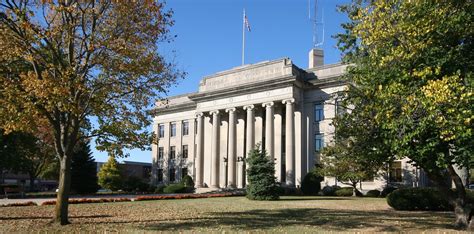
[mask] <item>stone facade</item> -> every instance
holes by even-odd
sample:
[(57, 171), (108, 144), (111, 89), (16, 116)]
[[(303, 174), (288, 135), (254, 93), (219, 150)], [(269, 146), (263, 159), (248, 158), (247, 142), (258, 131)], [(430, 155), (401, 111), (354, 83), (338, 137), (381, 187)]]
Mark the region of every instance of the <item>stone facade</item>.
[[(197, 187), (223, 188), (232, 187), (242, 188), (246, 186), (245, 159), (247, 153), (258, 143), (275, 161), (277, 179), (284, 185), (291, 187), (300, 186), (303, 178), (319, 161), (319, 152), (321, 148), (330, 143), (334, 135), (334, 128), (331, 124), (332, 120), (341, 108), (338, 108), (338, 99), (346, 84), (339, 78), (344, 74), (346, 66), (341, 64), (322, 65), (323, 57), (322, 51), (312, 50), (310, 54), (310, 68), (305, 70), (296, 66), (287, 58), (241, 66), (205, 77), (201, 80), (198, 92), (172, 97), (165, 101), (157, 102), (153, 128), (158, 138), (158, 144), (152, 146), (153, 170), (152, 174), (154, 183), (171, 183), (180, 180), (185, 173), (192, 176)], [(363, 189), (382, 188), (387, 181), (382, 177), (362, 183)], [(418, 172), (402, 159), (401, 163), (403, 172), (414, 173), (410, 178), (416, 177)], [(323, 184), (332, 185), (337, 184), (334, 178), (326, 178)]]

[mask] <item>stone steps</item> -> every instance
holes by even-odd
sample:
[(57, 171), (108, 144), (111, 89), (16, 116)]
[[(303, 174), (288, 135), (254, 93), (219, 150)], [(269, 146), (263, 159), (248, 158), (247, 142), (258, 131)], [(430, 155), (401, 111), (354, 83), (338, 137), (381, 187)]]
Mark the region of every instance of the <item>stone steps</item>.
[(196, 188), (195, 193), (199, 194), (208, 193), (217, 192), (221, 190), (218, 188)]

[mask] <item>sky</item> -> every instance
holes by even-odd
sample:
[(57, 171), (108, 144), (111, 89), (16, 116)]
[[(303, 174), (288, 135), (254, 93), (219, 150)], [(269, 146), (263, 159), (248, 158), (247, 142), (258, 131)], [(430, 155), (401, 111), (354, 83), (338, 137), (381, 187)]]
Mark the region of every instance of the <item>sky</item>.
[[(245, 9), (251, 31), (245, 33), (245, 64), (250, 64), (287, 57), (291, 59), (294, 64), (301, 68), (308, 68), (308, 54), (313, 45), (313, 24), (309, 17), (309, 9), (314, 20), (314, 0), (260, 0), (168, 0), (165, 8), (173, 10), (174, 25), (170, 30), (170, 34), (177, 36), (173, 42), (161, 45), (160, 53), (171, 62), (175, 63), (177, 68), (187, 73), (186, 77), (168, 91), (167, 97), (197, 91), (199, 82), (203, 77), (221, 71), (230, 69), (241, 65), (242, 57), (242, 39), (243, 9)], [(341, 58), (341, 53), (336, 47), (337, 41), (331, 36), (343, 31), (340, 24), (348, 21), (346, 15), (337, 11), (337, 5), (349, 4), (350, 0), (319, 0), (316, 17), (319, 22), (324, 22), (324, 41), (321, 47), (325, 54), (324, 63), (329, 64), (338, 62)], [(151, 151), (132, 150), (129, 157), (120, 160), (147, 162), (151, 162)], [(107, 154), (94, 149), (93, 154), (96, 160), (102, 162), (107, 160)], [(322, 42), (323, 26), (319, 23), (316, 32), (318, 42)]]

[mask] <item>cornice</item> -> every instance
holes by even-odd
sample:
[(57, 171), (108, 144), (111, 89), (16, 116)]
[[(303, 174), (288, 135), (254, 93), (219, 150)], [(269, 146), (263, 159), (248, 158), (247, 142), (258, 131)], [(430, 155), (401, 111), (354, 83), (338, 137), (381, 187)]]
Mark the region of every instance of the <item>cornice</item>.
[(273, 89), (281, 87), (286, 87), (297, 83), (300, 85), (296, 76), (292, 75), (288, 75), (284, 76), (281, 76), (270, 80), (266, 80), (262, 82), (255, 82), (239, 85), (234, 86), (224, 89), (215, 90), (193, 94), (187, 97), (196, 102), (212, 99), (230, 96), (241, 95), (247, 93), (251, 93), (257, 91), (264, 91)]

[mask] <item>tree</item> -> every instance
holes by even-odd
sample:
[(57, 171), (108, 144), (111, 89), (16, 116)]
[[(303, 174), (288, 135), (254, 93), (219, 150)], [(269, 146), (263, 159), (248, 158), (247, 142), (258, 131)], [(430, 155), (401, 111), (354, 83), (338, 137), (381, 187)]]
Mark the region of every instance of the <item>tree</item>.
[(22, 172), (29, 175), (30, 186), (30, 190), (34, 190), (35, 185), (34, 184), (35, 180), (44, 172), (48, 165), (53, 161), (55, 156), (52, 147), (47, 142), (47, 138), (39, 139), (40, 133), (37, 137), (31, 133), (19, 132), (12, 132), (6, 135), (2, 135), (2, 144), (3, 152), (1, 152), (2, 161), (1, 170), (5, 170), (15, 172)]
[(54, 150), (52, 146), (42, 139), (35, 136), (29, 133), (18, 132), (15, 144), (17, 149), (15, 159), (20, 165), (19, 171), (26, 172), (29, 176), (30, 186), (30, 190), (35, 190), (34, 181), (45, 171), (49, 164), (53, 162), (55, 158)]
[[(348, 14), (350, 21), (343, 25), (345, 32), (337, 35), (339, 48), (344, 52), (344, 62), (350, 65), (344, 78), (349, 82), (345, 104), (353, 109), (336, 124), (336, 133), (345, 134), (344, 129), (348, 129), (353, 136), (360, 140), (369, 135), (368, 147), (362, 148), (360, 153), (365, 152), (369, 155), (389, 161), (393, 157), (400, 158), (407, 157), (417, 166), (421, 167), (432, 181), (437, 184), (455, 208), (456, 226), (461, 228), (474, 225), (470, 219), (471, 207), (467, 204), (465, 188), (455, 166), (469, 168), (469, 163), (472, 159), (474, 145), (473, 126), (473, 84), (474, 50), (473, 41), (474, 31), (473, 18), (474, 2), (465, 0), (457, 1), (358, 1), (348, 6), (344, 6), (340, 9)], [(456, 188), (456, 193), (449, 193), (445, 177), (450, 177)], [(358, 131), (365, 128), (371, 131)]]
[(109, 156), (109, 158), (107, 162), (100, 168), (98, 175), (98, 183), (102, 188), (107, 189), (114, 191), (116, 191), (122, 188), (123, 181), (118, 164), (114, 156)]
[[(322, 153), (322, 171), (325, 175), (334, 177), (343, 184), (350, 185), (353, 189), (353, 195), (360, 196), (363, 194), (357, 189), (357, 185), (363, 181), (374, 177), (382, 167), (384, 164), (384, 160), (375, 160), (365, 155), (358, 155), (360, 152), (351, 140), (345, 141), (338, 141), (334, 144), (325, 148)], [(340, 140), (340, 137), (336, 138)]]
[(4, 130), (0, 128), (0, 173), (2, 177), (0, 183), (1, 184), (5, 183), (4, 182), (4, 178), (3, 176), (6, 171), (12, 170), (12, 168), (18, 169), (18, 161), (14, 160), (15, 150), (14, 144), (12, 138), (13, 138), (13, 134), (4, 134)]
[(46, 124), (53, 138), (54, 147), (60, 166), (59, 188), (55, 210), (54, 221), (63, 225), (68, 223), (68, 201), (70, 188), (72, 155), (77, 143), (94, 137), (99, 150), (106, 150), (118, 156), (124, 155), (124, 150), (133, 148), (148, 149), (152, 140), (152, 135), (145, 129), (151, 122), (149, 111), (162, 93), (184, 75), (178, 71), (157, 52), (159, 43), (172, 41), (167, 29), (174, 23), (171, 19), (172, 12), (164, 10), (163, 4), (156, 1), (79, 1), (74, 0), (48, 1), (7, 0), (0, 3), (0, 71), (0, 125), (7, 133), (13, 131), (31, 131), (31, 126), (39, 126), (38, 119), (47, 120)]
[(71, 190), (79, 194), (89, 194), (97, 192), (98, 189), (97, 166), (92, 154), (90, 147), (90, 143), (87, 141), (81, 141), (74, 152), (72, 159), (71, 168)]
[(250, 151), (247, 159), (246, 160), (248, 167), (247, 171), (248, 179), (248, 184), (246, 190), (247, 194), (247, 198), (254, 200), (275, 200), (279, 199), (278, 190), (278, 186), (275, 175), (274, 162), (268, 156), (265, 151), (260, 150), (260, 146), (261, 145), (257, 144), (254, 149)]

